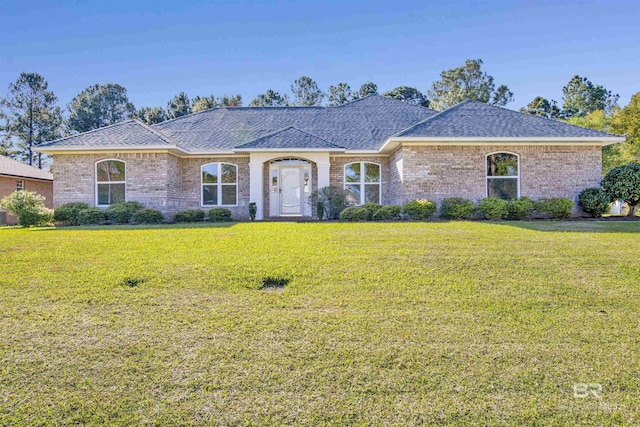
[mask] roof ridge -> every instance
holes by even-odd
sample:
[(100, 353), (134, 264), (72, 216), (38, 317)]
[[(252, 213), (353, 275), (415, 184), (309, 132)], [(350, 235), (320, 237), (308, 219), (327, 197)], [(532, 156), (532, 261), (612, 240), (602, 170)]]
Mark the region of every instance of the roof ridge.
[(41, 144), (37, 145), (38, 147), (46, 146), (79, 136), (84, 135), (108, 128), (114, 127), (120, 125), (130, 122), (136, 122), (136, 120), (132, 118), (126, 120), (97, 128), (71, 135), (63, 137)]
[(426, 122), (440, 117), (454, 109), (460, 106), (470, 100), (465, 100), (453, 106), (439, 112), (425, 119), (419, 121), (405, 129), (402, 130), (392, 135), (391, 137), (398, 137), (416, 127)]
[(170, 140), (169, 137), (154, 129), (149, 125), (137, 119), (133, 119), (136, 123), (140, 125), (144, 128), (160, 138), (167, 143), (172, 145), (176, 145), (176, 143)]

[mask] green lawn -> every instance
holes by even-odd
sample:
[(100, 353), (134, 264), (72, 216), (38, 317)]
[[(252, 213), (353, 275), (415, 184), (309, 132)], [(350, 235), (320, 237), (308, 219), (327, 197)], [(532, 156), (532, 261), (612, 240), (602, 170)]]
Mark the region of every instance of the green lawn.
[[(640, 425), (640, 222), (452, 222), (448, 223), (243, 223), (214, 226), (112, 227), (52, 229), (0, 228), (0, 425), (381, 425)], [(603, 387), (599, 397), (574, 398), (574, 383), (595, 383)], [(284, 289), (260, 290), (266, 278), (288, 283)]]

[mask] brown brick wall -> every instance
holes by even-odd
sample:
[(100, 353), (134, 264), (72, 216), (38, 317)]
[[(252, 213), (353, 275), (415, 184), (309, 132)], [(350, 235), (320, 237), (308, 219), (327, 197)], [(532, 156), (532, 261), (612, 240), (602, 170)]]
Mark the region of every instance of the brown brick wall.
[(228, 157), (214, 157), (188, 158), (180, 159), (180, 190), (176, 197), (179, 202), (179, 210), (188, 209), (200, 209), (207, 210), (211, 207), (201, 207), (201, 166), (208, 163), (221, 162), (234, 164), (238, 167), (237, 171), (238, 177), (238, 206), (233, 207), (229, 206), (224, 206), (231, 211), (234, 219), (249, 219), (248, 206), (250, 201), (249, 172), (249, 156), (235, 157)]
[(95, 206), (95, 162), (104, 159), (118, 159), (126, 162), (126, 194), (127, 200), (140, 202), (146, 206), (162, 211), (169, 218), (179, 210), (188, 209), (202, 209), (200, 201), (200, 167), (206, 163), (217, 162), (228, 162), (238, 166), (238, 207), (229, 207), (235, 219), (248, 217), (249, 183), (248, 157), (210, 157), (181, 159), (169, 154), (153, 153), (121, 153), (117, 154), (108, 154), (54, 155), (54, 205), (58, 206), (71, 202), (81, 201)]
[(382, 196), (381, 204), (389, 204), (389, 179), (390, 175), (389, 168), (389, 158), (386, 156), (360, 156), (346, 157), (332, 156), (330, 159), (330, 185), (342, 188), (344, 188), (344, 166), (349, 163), (363, 161), (377, 163), (381, 165), (381, 198)]
[[(50, 181), (36, 180), (25, 178), (0, 176), (0, 200), (17, 190), (17, 181), (22, 180), (24, 184), (24, 189), (30, 191), (35, 192), (45, 197), (45, 206), (49, 208), (53, 208), (53, 183)], [(7, 212), (6, 215), (6, 224), (17, 224), (17, 217)]]
[(584, 188), (598, 185), (601, 178), (601, 147), (554, 146), (406, 146), (402, 149), (403, 171), (403, 201), (418, 198), (426, 198), (439, 202), (446, 197), (463, 197), (475, 200), (486, 197), (486, 155), (493, 152), (506, 151), (520, 155), (520, 181), (521, 195), (536, 199), (548, 197), (566, 197), (576, 200), (579, 193)]

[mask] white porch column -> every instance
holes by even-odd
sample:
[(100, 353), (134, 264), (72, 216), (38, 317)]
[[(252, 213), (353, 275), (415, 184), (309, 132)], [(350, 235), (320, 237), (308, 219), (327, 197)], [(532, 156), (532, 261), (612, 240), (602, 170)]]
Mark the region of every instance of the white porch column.
[(316, 163), (317, 171), (317, 177), (318, 189), (329, 186), (330, 184), (330, 164), (327, 157), (327, 161), (318, 162)]
[(255, 156), (251, 156), (249, 165), (250, 171), (249, 181), (250, 189), (250, 202), (256, 203), (257, 210), (256, 215), (256, 220), (262, 220), (264, 211), (263, 194), (263, 161), (258, 158), (252, 158)]

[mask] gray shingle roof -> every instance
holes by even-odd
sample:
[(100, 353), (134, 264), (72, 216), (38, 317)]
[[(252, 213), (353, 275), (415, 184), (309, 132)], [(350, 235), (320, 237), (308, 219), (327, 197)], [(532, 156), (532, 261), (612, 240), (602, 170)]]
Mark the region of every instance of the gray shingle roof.
[(401, 132), (396, 136), (411, 137), (615, 137), (615, 135), (576, 126), (565, 123), (486, 104), (472, 101), (464, 101), (459, 104), (424, 120)]
[(434, 115), (436, 111), (380, 96), (370, 96), (338, 107), (267, 107), (217, 108), (185, 116), (152, 126), (182, 147), (189, 149), (215, 149), (230, 150), (287, 127), (292, 126), (338, 146), (354, 150), (377, 150), (388, 137), (423, 119)]
[(0, 175), (7, 175), (25, 178), (29, 178), (45, 180), (53, 180), (53, 175), (46, 171), (40, 169), (9, 158), (4, 156), (0, 156)]
[(241, 145), (235, 148), (238, 149), (310, 149), (333, 150), (342, 148), (323, 139), (309, 133), (300, 130), (292, 126), (286, 128), (264, 136), (246, 144)]
[(113, 146), (125, 145), (144, 146), (172, 145), (173, 143), (160, 133), (148, 126), (136, 120), (129, 120), (119, 123), (71, 136), (63, 138), (44, 144), (39, 145), (39, 147), (48, 147), (54, 145), (58, 147), (67, 147), (86, 146), (90, 147)]
[(62, 148), (68, 147), (171, 146), (175, 145), (188, 151), (230, 151), (237, 148), (280, 148), (284, 149), (315, 148), (343, 148), (347, 150), (379, 150), (391, 136), (446, 138), (485, 137), (552, 137), (571, 138), (592, 137), (599, 138), (617, 136), (481, 103), (466, 101), (440, 113), (429, 109), (380, 96), (369, 96), (338, 107), (263, 107), (217, 108), (188, 115), (151, 126), (131, 120), (58, 140), (40, 146)]

